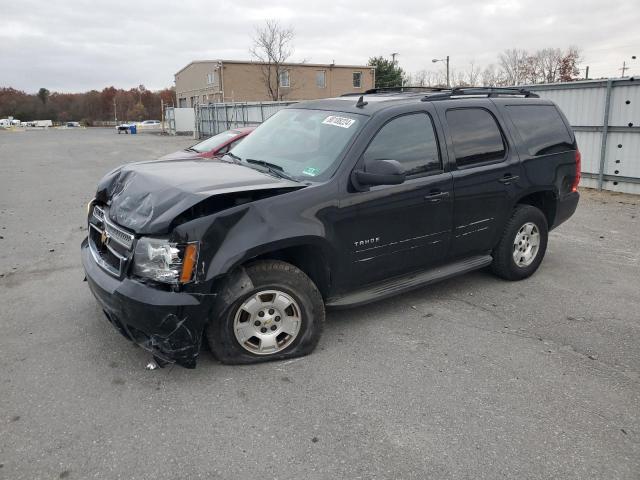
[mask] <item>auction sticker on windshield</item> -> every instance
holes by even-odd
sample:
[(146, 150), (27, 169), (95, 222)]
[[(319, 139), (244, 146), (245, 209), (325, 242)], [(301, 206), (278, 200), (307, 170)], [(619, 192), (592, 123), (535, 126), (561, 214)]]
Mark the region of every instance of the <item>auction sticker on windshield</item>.
[(337, 126), (343, 128), (348, 128), (352, 126), (355, 122), (355, 120), (350, 118), (331, 115), (324, 119), (323, 124)]

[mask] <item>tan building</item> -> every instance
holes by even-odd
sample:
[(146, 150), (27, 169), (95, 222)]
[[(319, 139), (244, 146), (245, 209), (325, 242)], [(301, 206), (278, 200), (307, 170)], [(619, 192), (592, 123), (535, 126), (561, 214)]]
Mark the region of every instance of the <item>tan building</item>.
[[(274, 99), (269, 91), (265, 78), (268, 73), (268, 65), (260, 62), (219, 60), (192, 61), (175, 75), (177, 107), (190, 107), (198, 103), (245, 101), (270, 101)], [(374, 87), (375, 81), (375, 67), (355, 65), (288, 63), (282, 65), (278, 81), (273, 67), (271, 67), (271, 91), (281, 100), (302, 100), (332, 97), (351, 92), (363, 92)]]

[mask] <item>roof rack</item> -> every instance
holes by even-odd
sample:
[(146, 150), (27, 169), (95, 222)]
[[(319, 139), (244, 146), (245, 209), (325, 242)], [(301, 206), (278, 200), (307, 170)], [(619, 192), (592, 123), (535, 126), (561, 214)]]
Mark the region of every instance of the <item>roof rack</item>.
[(438, 92), (449, 89), (445, 88), (436, 87), (416, 86), (405, 86), (403, 87), (380, 87), (369, 89), (363, 92), (351, 93), (347, 93), (340, 95), (343, 97), (356, 96), (372, 94), (395, 92), (400, 93), (427, 92)]
[(521, 96), (527, 98), (538, 98), (540, 96), (526, 89), (513, 87), (466, 87), (464, 88), (442, 89), (431, 95), (427, 95), (421, 99), (424, 101), (429, 101), (447, 99), (463, 96), (484, 96), (488, 97), (511, 96)]

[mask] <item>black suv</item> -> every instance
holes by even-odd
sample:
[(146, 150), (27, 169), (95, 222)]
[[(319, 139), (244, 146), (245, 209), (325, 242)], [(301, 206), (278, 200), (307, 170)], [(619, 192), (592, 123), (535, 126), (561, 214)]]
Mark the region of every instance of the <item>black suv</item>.
[(125, 336), (152, 352), (157, 360), (194, 367), (204, 337), (217, 358), (224, 363), (247, 363), (305, 355), (317, 345), (325, 317), (325, 308), (358, 305), (487, 266), (503, 279), (518, 280), (531, 276), (542, 263), (549, 231), (568, 219), (577, 208), (581, 158), (568, 121), (553, 103), (524, 90), (479, 88), (424, 91), (369, 91), (364, 94), (299, 103), (276, 113), (222, 159), (188, 159), (127, 164), (105, 175), (88, 207), (89, 234), (82, 244), (82, 260), (89, 286), (111, 323)]

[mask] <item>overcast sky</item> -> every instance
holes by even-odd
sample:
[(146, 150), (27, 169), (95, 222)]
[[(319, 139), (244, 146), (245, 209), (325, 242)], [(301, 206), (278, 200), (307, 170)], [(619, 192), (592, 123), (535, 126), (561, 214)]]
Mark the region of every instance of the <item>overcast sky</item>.
[(303, 60), (315, 63), (365, 64), (369, 57), (399, 52), (399, 64), (409, 72), (440, 67), (431, 63), (432, 58), (450, 55), (452, 68), (467, 68), (471, 60), (482, 66), (497, 61), (498, 54), (506, 48), (516, 47), (533, 50), (546, 47), (578, 46), (583, 54), (583, 66), (590, 65), (590, 77), (619, 76), (623, 60), (632, 66), (631, 73), (640, 74), (640, 60), (631, 60), (632, 55), (640, 56), (640, 0), (562, 0), (487, 0), (318, 1), (298, 0), (279, 1), (257, 0), (244, 1), (84, 0), (63, 1), (41, 0), (3, 0), (0, 9), (0, 86), (10, 86), (32, 92), (43, 86), (53, 91), (76, 92), (113, 86), (127, 88), (143, 84), (150, 90), (173, 86), (173, 74), (193, 59), (248, 59), (255, 25), (269, 18), (293, 26), (296, 31), (294, 61)]

